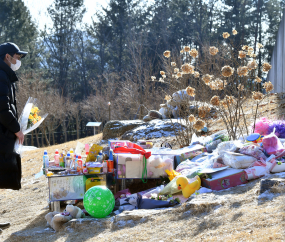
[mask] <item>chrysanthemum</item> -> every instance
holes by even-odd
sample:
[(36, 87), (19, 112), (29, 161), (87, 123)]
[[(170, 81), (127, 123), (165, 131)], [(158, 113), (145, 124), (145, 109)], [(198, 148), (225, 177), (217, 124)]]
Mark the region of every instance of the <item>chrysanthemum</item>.
[(239, 55), (238, 58), (243, 59), (241, 58), (246, 58), (246, 52), (244, 51), (239, 51)]
[(151, 76), (152, 81), (155, 81), (156, 79), (156, 77), (155, 76)]
[(258, 67), (258, 63), (257, 65), (256, 60), (252, 60), (254, 61), (249, 62), (247, 66), (248, 70), (253, 70), (257, 68)]
[(232, 29), (232, 34), (235, 35), (237, 35), (238, 32), (234, 29), (233, 31)]
[(198, 56), (198, 51), (195, 49), (191, 49), (190, 53), (189, 51), (190, 56), (194, 57), (192, 58), (197, 58)]
[(226, 81), (224, 85), (224, 81), (218, 78), (215, 80), (215, 83), (217, 90), (223, 90), (225, 85), (226, 85)]
[(190, 96), (194, 97), (195, 95), (195, 88), (193, 88), (189, 86), (189, 87), (186, 88), (186, 93)]
[(172, 53), (168, 50), (164, 52), (163, 55), (167, 58), (169, 58), (171, 54)]
[(194, 74), (194, 66), (193, 66), (188, 63), (186, 63), (181, 66), (181, 67), (183, 74)]
[(185, 52), (189, 52), (190, 51), (190, 47), (189, 46), (185, 46), (184, 49)]
[(165, 79), (166, 77), (166, 75), (162, 75), (162, 78)]
[(249, 48), (249, 46), (245, 45), (242, 47), (242, 51), (243, 50), (247, 51)]
[(179, 78), (182, 77), (182, 73), (180, 72), (178, 72), (176, 76)]
[(261, 101), (262, 100), (264, 96), (261, 92), (257, 92), (253, 91), (252, 93), (252, 95), (253, 93), (252, 98), (257, 101)]
[(202, 79), (205, 83), (207, 86), (209, 84), (213, 77), (212, 75), (206, 74), (207, 75), (203, 75), (202, 78)]
[(214, 106), (219, 106), (220, 102), (220, 100), (219, 96), (213, 96), (210, 101), (210, 103)]
[(231, 36), (230, 35), (228, 32), (224, 32), (223, 34), (223, 38), (226, 39)]
[(176, 62), (171, 62), (171, 66), (176, 66)]
[(222, 67), (221, 71), (223, 76), (225, 77), (229, 77), (233, 75), (234, 71), (234, 68), (233, 68), (229, 66), (225, 66), (223, 67)]
[(174, 68), (174, 73), (178, 73), (179, 72), (179, 68)]
[(209, 51), (211, 55), (215, 55), (219, 52), (218, 48), (217, 48), (213, 46), (212, 45), (209, 49)]
[(203, 107), (199, 107), (198, 110), (198, 116), (201, 118), (205, 118), (206, 116), (210, 111), (211, 110), (210, 107), (206, 106), (201, 106)]
[(262, 81), (262, 79), (257, 76), (256, 75), (255, 80), (257, 83), (261, 83)]
[(198, 131), (199, 131), (205, 127), (205, 122), (203, 120), (199, 119), (198, 119), (193, 126), (193, 128), (197, 130)]
[(274, 88), (273, 84), (269, 81), (270, 82), (265, 82), (263, 85), (263, 87), (266, 91), (267, 93), (273, 90)]
[(271, 65), (268, 63), (263, 63), (263, 71), (266, 72), (267, 72), (271, 69)]
[(194, 77), (197, 78), (201, 77), (200, 76), (200, 73), (197, 71), (194, 72)]
[(196, 121), (196, 117), (195, 119), (194, 115), (191, 114), (188, 118), (189, 121), (193, 123), (194, 122)]
[(211, 90), (217, 90), (217, 87), (215, 82), (213, 81), (212, 81), (208, 84)]
[(160, 73), (162, 76), (166, 74), (165, 73), (164, 71), (160, 71)]
[(237, 69), (237, 74), (240, 76), (247, 76), (248, 72), (248, 70), (247, 66), (242, 66)]

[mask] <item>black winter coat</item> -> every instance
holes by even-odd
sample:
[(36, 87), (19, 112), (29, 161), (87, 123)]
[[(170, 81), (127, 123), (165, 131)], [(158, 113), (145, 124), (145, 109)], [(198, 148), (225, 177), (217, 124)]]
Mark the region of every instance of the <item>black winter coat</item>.
[(21, 160), (19, 155), (14, 152), (14, 146), (16, 139), (15, 133), (20, 132), (20, 126), (18, 122), (18, 117), (16, 104), (15, 89), (15, 83), (18, 79), (14, 71), (2, 60), (0, 60), (0, 189), (10, 189), (19, 190), (21, 187)]

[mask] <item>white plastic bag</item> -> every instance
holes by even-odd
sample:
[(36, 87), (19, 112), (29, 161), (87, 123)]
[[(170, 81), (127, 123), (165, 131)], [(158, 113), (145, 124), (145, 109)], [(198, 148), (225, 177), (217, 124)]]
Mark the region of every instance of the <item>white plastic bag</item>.
[[(28, 126), (29, 122), (29, 117), (33, 108), (38, 108), (37, 99), (30, 97), (27, 102), (23, 110), (19, 119), (20, 128), (24, 135), (25, 135), (39, 127), (40, 125), (48, 115), (49, 114), (44, 114), (40, 113), (40, 115), (41, 119), (36, 121), (36, 123), (30, 124), (29, 128)], [(15, 152), (21, 155), (23, 145), (20, 144), (18, 139), (17, 137), (14, 148)]]
[(223, 155), (223, 160), (224, 164), (233, 168), (238, 169), (244, 169), (250, 167), (257, 159), (251, 156), (249, 156), (237, 153), (229, 152), (225, 152)]

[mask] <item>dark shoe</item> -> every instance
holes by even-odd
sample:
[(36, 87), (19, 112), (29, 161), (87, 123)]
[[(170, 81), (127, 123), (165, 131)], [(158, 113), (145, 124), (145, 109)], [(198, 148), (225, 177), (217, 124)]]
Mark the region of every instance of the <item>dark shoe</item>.
[(5, 228), (10, 226), (10, 223), (8, 222), (6, 223), (0, 223), (0, 228)]

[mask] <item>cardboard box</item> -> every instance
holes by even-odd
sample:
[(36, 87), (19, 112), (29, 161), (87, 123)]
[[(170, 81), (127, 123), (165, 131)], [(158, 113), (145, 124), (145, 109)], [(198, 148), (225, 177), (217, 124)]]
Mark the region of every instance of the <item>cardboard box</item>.
[(228, 168), (228, 169), (216, 172), (211, 174), (212, 178), (205, 179), (203, 178), (201, 182), (202, 182), (202, 186), (209, 188), (216, 191), (226, 189), (232, 187), (233, 187), (247, 183), (245, 170), (240, 169)]
[(128, 140), (108, 140), (108, 145), (113, 151), (117, 145), (119, 147), (123, 147), (125, 146), (129, 148), (133, 148), (132, 144), (133, 143)]
[(197, 144), (199, 145), (195, 145), (184, 148), (176, 151), (180, 153), (180, 154), (175, 156), (175, 158), (176, 166), (177, 166), (182, 162), (188, 159), (192, 159), (202, 153), (207, 152), (207, 150), (204, 146)]

